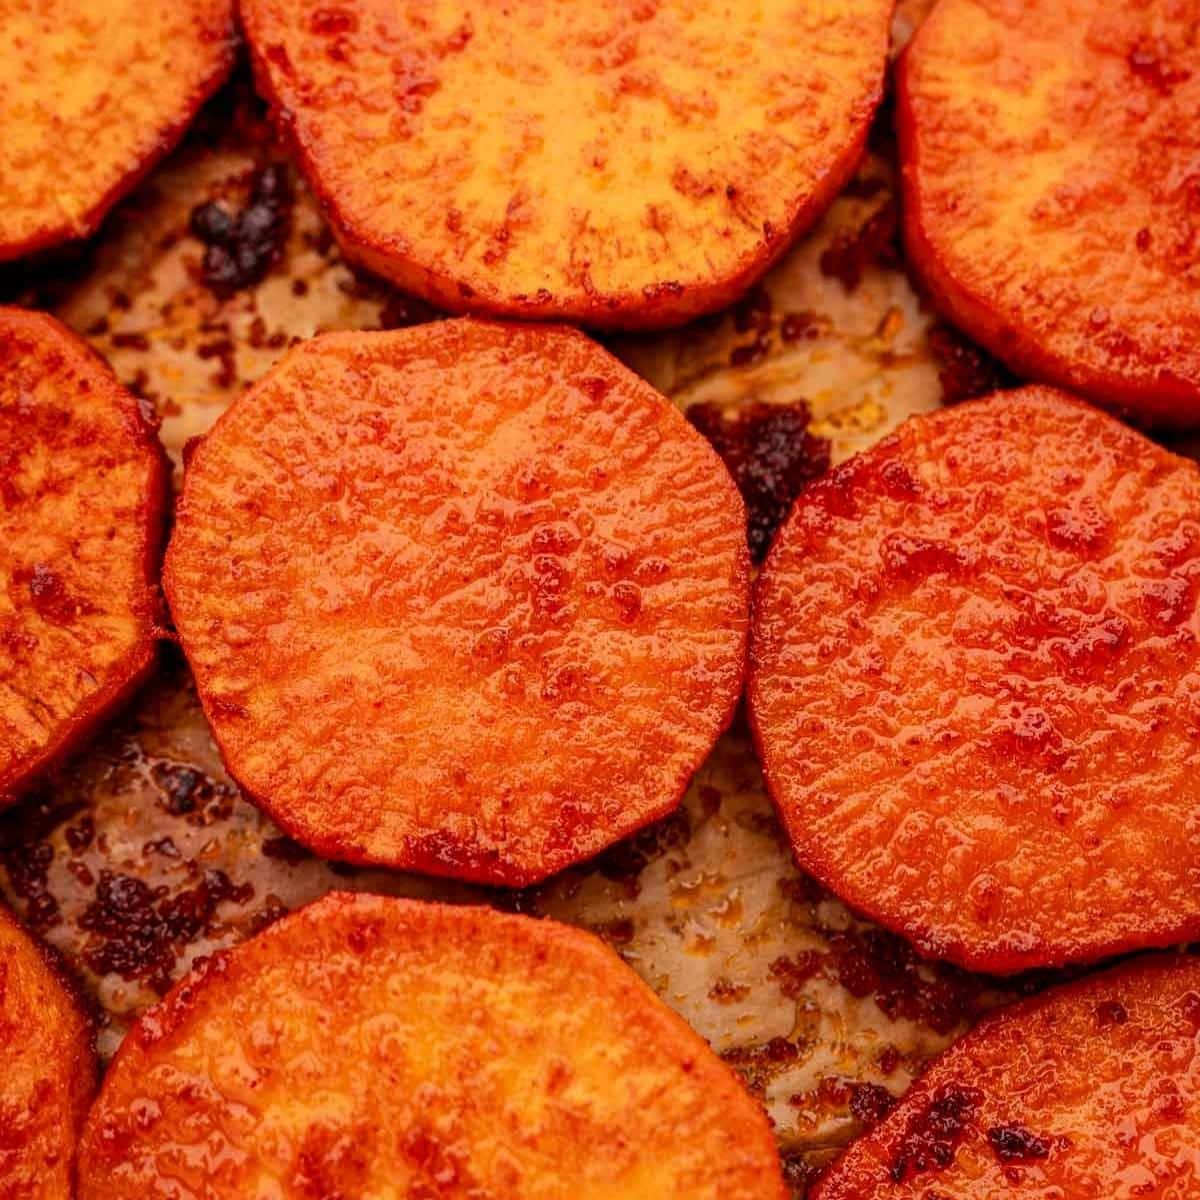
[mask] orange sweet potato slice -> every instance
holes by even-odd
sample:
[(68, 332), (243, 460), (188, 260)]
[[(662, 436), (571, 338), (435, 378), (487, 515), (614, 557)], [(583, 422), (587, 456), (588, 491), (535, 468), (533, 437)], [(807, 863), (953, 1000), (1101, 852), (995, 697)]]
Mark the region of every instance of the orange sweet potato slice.
[(96, 1065), (91, 1024), (81, 1011), (72, 988), (63, 983), (56, 964), (0, 904), (0, 1195), (7, 1200), (72, 1200), (76, 1147), (96, 1084)]
[(0, 262), (92, 233), (108, 210), (173, 146), (196, 111), (227, 74), (235, 55), (233, 0), (173, 0), (161, 3), (125, 0), (0, 0), (0, 24), (5, 34), (0, 49)]
[(404, 4), (343, 0), (317, 7), (292, 0), (242, 0), (241, 11), (260, 86), (287, 126), (346, 252), (379, 274), (446, 309), (627, 327), (663, 326), (724, 306), (741, 294), (830, 203), (856, 165), (882, 86), (892, 0), (772, 0), (755, 6), (656, 0), (621, 5), (467, 2)]
[(1032, 3), (1019, 0), (942, 0), (911, 43), (900, 69), (897, 108), (903, 162), (904, 232), (910, 259), (941, 310), (1022, 375), (1067, 387), (1147, 421), (1183, 427), (1200, 423), (1200, 128), (1200, 47), (1195, 0), (1151, 0), (1133, 5), (1080, 0)]
[(141, 1199), (171, 1185), (208, 1198), (373, 1196), (528, 1197), (543, 1200), (613, 1200), (668, 1196), (676, 1200), (784, 1200), (784, 1189), (774, 1140), (763, 1112), (714, 1053), (599, 940), (570, 926), (497, 912), (337, 892), (290, 916), (242, 946), (215, 956), (142, 1017), (117, 1054), (85, 1130), (80, 1153), (80, 1200)]
[(731, 717), (743, 674), (748, 597), (744, 507), (716, 453), (667, 401), (582, 334), (562, 328), (505, 326), (462, 319), (390, 333), (335, 334), (301, 345), (222, 417), (191, 459), (165, 572), (166, 591), (213, 730), (232, 773), (296, 839), (328, 856), (504, 884), (526, 884), (580, 860), (677, 807), (688, 780)]
[(749, 693), (752, 719), (769, 786), (800, 863), (852, 905), (912, 940), (922, 951), (980, 970), (1004, 971), (1083, 960), (1200, 935), (1196, 866), (1200, 852), (1200, 655), (1196, 598), (1200, 577), (1200, 471), (1106, 415), (1049, 388), (1027, 388), (912, 419), (886, 440), (844, 464), (803, 492), (767, 558), (756, 596)]
[(981, 1200), (1152, 1196), (1164, 1200), (1186, 1200), (1200, 1185), (1200, 962), (1180, 956), (1154, 956), (1060, 987), (996, 1012), (943, 1054), (882, 1124), (850, 1146), (815, 1189), (812, 1200)]
[(166, 484), (165, 455), (134, 399), (84, 343), (48, 315), (0, 308), (0, 804), (7, 803), (52, 760), (73, 748), (108, 710), (125, 698), (150, 669), (154, 657), (158, 609), (156, 576)]

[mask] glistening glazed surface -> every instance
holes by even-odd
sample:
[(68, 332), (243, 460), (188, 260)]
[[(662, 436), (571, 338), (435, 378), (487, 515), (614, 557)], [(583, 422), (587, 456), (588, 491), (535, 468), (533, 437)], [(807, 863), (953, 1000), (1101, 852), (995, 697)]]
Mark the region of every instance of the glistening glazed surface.
[(134, 399), (84, 344), (50, 317), (13, 309), (0, 309), (0, 805), (11, 801), (24, 783), (51, 759), (77, 743), (103, 713), (130, 690), (151, 666), (156, 632), (156, 598), (149, 579), (155, 568), (165, 480), (164, 458)]
[(882, 88), (891, 4), (884, 0), (771, 0), (737, 5), (657, 0), (611, 6), (548, 3), (544, 0), (425, 4), (350, 0), (318, 9), (281, 0), (247, 0), (242, 11), (260, 85), (286, 119), (300, 156), (348, 252), (385, 277), (447, 308), (640, 327), (675, 322), (731, 302), (823, 211), (853, 171)]
[(529, 1200), (637, 1200), (650, 1195), (692, 1200), (782, 1200), (785, 1194), (773, 1139), (762, 1111), (702, 1041), (598, 940), (565, 926), (491, 911), (336, 894), (283, 921), (247, 944), (212, 959), (136, 1025), (110, 1070), (81, 1146), (81, 1200), (193, 1196), (247, 1200), (348, 1195), (523, 1197)]
[(940, 1058), (881, 1126), (851, 1146), (816, 1190), (813, 1200), (932, 1200), (1011, 1200), (1015, 1198), (1104, 1197), (1114, 1200), (1188, 1200), (1200, 1186), (1200, 965), (1193, 958), (1142, 959), (994, 1013)]
[(741, 685), (747, 615), (747, 560), (742, 502), (716, 454), (669, 403), (589, 340), (569, 330), (458, 321), (389, 334), (331, 335), (292, 351), (280, 367), (229, 410), (191, 459), (167, 566), (166, 589), (205, 707), (232, 773), (297, 839), (331, 856), (510, 884), (529, 882), (589, 856), (676, 806), (690, 777), (729, 719)]
[(1195, 599), (1200, 563), (1200, 471), (1105, 415), (1048, 389), (1028, 388), (909, 420), (898, 432), (808, 487), (782, 531), (760, 576), (751, 659), (750, 703), (766, 776), (801, 863), (848, 902), (909, 937), (924, 951), (980, 969), (1003, 971), (1101, 957), (1121, 950), (1176, 941), (1200, 932), (1197, 792), (1200, 686)]
[(76, 1144), (95, 1085), (96, 1065), (87, 1021), (44, 953), (0, 904), (0, 1063), (0, 1194), (8, 1200), (71, 1200)]
[(1200, 418), (1200, 129), (1200, 4), (1195, 0), (1148, 0), (1133, 5), (1085, 0), (944, 0), (915, 37), (900, 69), (898, 106), (906, 200), (906, 234), (910, 256), (942, 307), (968, 332), (1024, 375), (1079, 389), (1097, 400), (1167, 424), (1194, 425)]

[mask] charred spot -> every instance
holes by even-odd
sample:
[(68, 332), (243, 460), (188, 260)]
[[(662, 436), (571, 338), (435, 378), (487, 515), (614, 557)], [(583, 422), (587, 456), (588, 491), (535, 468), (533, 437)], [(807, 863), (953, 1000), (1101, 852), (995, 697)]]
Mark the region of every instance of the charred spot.
[(710, 401), (691, 405), (685, 412), (690, 423), (709, 440), (728, 468), (746, 503), (748, 522), (747, 539), (753, 561), (761, 563), (776, 532), (804, 485), (829, 470), (830, 442), (809, 432), (810, 410), (802, 400), (786, 404), (753, 403), (729, 413)]
[(785, 1182), (796, 1196), (805, 1196), (811, 1186), (821, 1174), (821, 1167), (809, 1162), (803, 1151), (794, 1151), (783, 1156), (781, 1162)]
[(142, 979), (157, 991), (166, 991), (179, 950), (206, 930), (220, 903), (227, 901), (244, 905), (254, 896), (251, 884), (235, 885), (222, 870), (206, 870), (196, 886), (173, 893), (165, 887), (152, 888), (141, 879), (103, 869), (93, 899), (79, 918), (79, 927), (89, 934), (83, 953), (85, 963), (99, 975), (114, 973), (127, 980)]
[(113, 346), (120, 349), (129, 349), (141, 352), (147, 352), (150, 348), (150, 341), (145, 333), (134, 331), (115, 332), (110, 339)]
[(260, 282), (281, 254), (290, 221), (292, 194), (285, 164), (277, 163), (265, 166), (255, 177), (247, 205), (235, 214), (216, 200), (200, 205), (191, 212), (190, 230), (206, 247), (202, 262), (202, 279), (216, 295), (224, 297)]
[(624, 883), (635, 893), (637, 888), (637, 878), (648, 865), (671, 851), (685, 847), (692, 833), (690, 820), (685, 810), (680, 808), (665, 818), (606, 850), (596, 860), (601, 876), (612, 881)]
[(1045, 1159), (1049, 1156), (1051, 1145), (1050, 1141), (1035, 1134), (1019, 1123), (1011, 1123), (987, 1129), (987, 1139), (998, 1160), (1006, 1165), (1032, 1162)]
[(830, 959), (825, 968), (847, 991), (860, 998), (871, 997), (883, 1013), (892, 1020), (909, 1020), (926, 1026), (941, 1034), (947, 1034), (980, 1012), (982, 985), (979, 980), (965, 972), (945, 964), (930, 968), (903, 939), (880, 929), (828, 931), (826, 935), (830, 945)]
[(769, 972), (772, 978), (776, 982), (784, 996), (790, 999), (799, 999), (804, 993), (807, 983), (822, 972), (827, 956), (819, 951), (805, 950), (793, 956), (781, 956), (772, 961), (769, 966)]
[(819, 265), (822, 274), (839, 280), (847, 292), (854, 292), (858, 287), (867, 268), (873, 264), (894, 267), (900, 262), (897, 240), (898, 222), (898, 208), (893, 198), (889, 198), (874, 210), (857, 228), (840, 230), (820, 256)]
[(796, 1044), (784, 1037), (774, 1037), (765, 1042), (751, 1046), (733, 1048), (722, 1052), (720, 1057), (741, 1076), (749, 1090), (760, 1097), (771, 1080), (795, 1063), (800, 1056), (801, 1050)]
[(827, 329), (827, 320), (814, 313), (801, 311), (786, 313), (780, 325), (780, 337), (786, 343), (792, 343), (803, 340), (817, 340)]
[(160, 790), (164, 806), (171, 815), (183, 815), (193, 812), (205, 787), (209, 782), (206, 776), (194, 768), (179, 764), (162, 763), (156, 764), (152, 771), (154, 780)]
[(151, 777), (159, 791), (159, 801), (165, 811), (174, 816), (186, 816), (191, 824), (206, 825), (229, 816), (237, 791), (233, 786), (213, 779), (192, 766), (168, 761), (161, 761), (154, 764), (151, 770)]
[(938, 323), (931, 327), (927, 334), (927, 341), (937, 368), (943, 405), (952, 405), (968, 399), (984, 396), (996, 391), (1014, 386), (1017, 380), (1000, 362), (946, 324)]
[(91, 814), (85, 814), (75, 823), (66, 827), (65, 838), (70, 849), (77, 854), (91, 845), (95, 835), (95, 822)]
[(1128, 52), (1127, 61), (1133, 75), (1165, 95), (1169, 95), (1176, 87), (1191, 78), (1191, 71), (1176, 60), (1169, 42), (1163, 37), (1146, 36), (1139, 40)]
[(72, 625), (79, 617), (88, 615), (96, 610), (87, 602), (72, 595), (59, 573), (46, 564), (36, 563), (32, 567), (19, 569), (13, 572), (13, 583), (26, 589), (34, 611), (47, 623), (60, 626)]
[(32, 796), (6, 813), (0, 823), (0, 856), (12, 890), (20, 901), (23, 918), (35, 931), (43, 931), (57, 923), (60, 918), (59, 905), (50, 888), (49, 873), (56, 852), (49, 839), (56, 828), (80, 814), (84, 806), (76, 801), (57, 805), (44, 796)]
[(865, 1126), (872, 1127), (882, 1121), (895, 1107), (897, 1100), (887, 1089), (879, 1085), (870, 1083), (859, 1083), (854, 1085), (850, 1101), (850, 1110), (852, 1115)]
[(746, 985), (738, 984), (722, 975), (709, 987), (708, 996), (714, 1003), (724, 1005), (731, 1004), (744, 999), (750, 993), (750, 988)]
[(636, 932), (634, 922), (629, 918), (618, 918), (613, 920), (591, 924), (589, 928), (601, 938), (615, 947), (626, 946), (632, 942)]
[(1095, 1012), (1097, 1026), (1102, 1029), (1126, 1024), (1129, 1018), (1128, 1013), (1124, 1006), (1118, 1001), (1109, 999), (1102, 1001), (1096, 1005)]
[(911, 1116), (889, 1164), (889, 1175), (894, 1182), (901, 1183), (915, 1175), (931, 1171), (943, 1170), (952, 1165), (958, 1149), (983, 1099), (983, 1095), (978, 1089), (957, 1084), (950, 1084), (940, 1087), (926, 1106)]
[(262, 845), (262, 854), (266, 857), (283, 862), (290, 866), (294, 866), (313, 857), (310, 851), (289, 837), (283, 836), (276, 836), (265, 840)]

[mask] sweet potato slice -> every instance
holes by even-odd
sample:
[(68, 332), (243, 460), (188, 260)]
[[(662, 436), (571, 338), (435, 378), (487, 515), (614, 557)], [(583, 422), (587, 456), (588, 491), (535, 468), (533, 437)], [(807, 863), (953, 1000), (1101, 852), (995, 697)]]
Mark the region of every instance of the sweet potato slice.
[(1147, 421), (1183, 427), (1200, 423), (1200, 121), (1200, 44), (1194, 0), (1151, 0), (1136, 4), (1108, 4), (1090, 0), (941, 0), (912, 42), (901, 64), (897, 109), (903, 161), (904, 231), (911, 262), (944, 312), (1020, 374), (1077, 390)]
[(743, 504), (718, 457), (671, 404), (579, 332), (547, 327), (509, 327), (463, 319), (391, 333), (332, 334), (300, 346), (220, 419), (192, 457), (165, 571), (166, 590), (214, 732), (231, 772), (292, 836), (326, 856), (505, 884), (525, 884), (584, 858), (673, 809), (734, 709), (743, 673), (749, 588)]
[(978, 1200), (1154, 1196), (1164, 1200), (1185, 1200), (1200, 1189), (1200, 963), (1187, 956), (1154, 956), (1063, 986), (997, 1011), (943, 1054), (882, 1124), (850, 1146), (816, 1188), (812, 1200)]
[(773, 0), (753, 6), (659, 0), (623, 5), (467, 2), (383, 5), (371, 0), (344, 0), (318, 8), (292, 0), (242, 0), (241, 11), (260, 86), (284, 120), (346, 252), (377, 273), (451, 311), (572, 320), (597, 326), (649, 327), (670, 324), (721, 307), (739, 295), (833, 199), (856, 165), (882, 87), (891, 0)]
[(74, 747), (104, 714), (138, 684), (152, 665), (157, 634), (156, 572), (166, 485), (165, 456), (134, 399), (86, 346), (50, 316), (14, 309), (0, 309), (0, 804), (9, 802), (47, 763)]
[(1200, 852), (1200, 653), (1195, 602), (1200, 574), (1200, 471), (1106, 415), (1051, 389), (1029, 387), (913, 419), (803, 492), (767, 558), (756, 596), (749, 693), (752, 719), (768, 783), (800, 862), (852, 905), (914, 941), (921, 950), (980, 970), (1003, 971), (1082, 960), (1200, 935), (1196, 866)]
[(72, 987), (65, 984), (48, 952), (33, 940), (0, 903), (0, 1195), (7, 1200), (72, 1200), (76, 1147), (96, 1084), (96, 1066), (91, 1025), (80, 1009)]
[(717, 1056), (600, 941), (569, 926), (491, 911), (335, 892), (192, 973), (134, 1027), (110, 1069), (80, 1145), (80, 1200), (156, 1196), (167, 1180), (193, 1194), (217, 1198), (370, 1196), (509, 1197), (582, 1200), (669, 1196), (679, 1200), (784, 1200), (778, 1155), (765, 1115)]
[(225, 76), (234, 58), (233, 0), (177, 0), (148, 4), (140, 0), (0, 0), (0, 24), (5, 34), (0, 49), (0, 262), (92, 233), (106, 213), (175, 143), (198, 108)]

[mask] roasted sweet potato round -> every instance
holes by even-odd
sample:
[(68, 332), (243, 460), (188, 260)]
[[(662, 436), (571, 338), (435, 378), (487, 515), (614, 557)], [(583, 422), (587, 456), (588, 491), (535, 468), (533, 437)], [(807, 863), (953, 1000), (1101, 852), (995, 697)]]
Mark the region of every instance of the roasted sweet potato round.
[(1185, 1200), (1196, 1195), (1200, 1149), (1200, 962), (1180, 956), (1157, 956), (1130, 963), (997, 1011), (941, 1056), (882, 1124), (850, 1146), (816, 1188), (812, 1200), (986, 1200), (1154, 1196), (1158, 1200)]
[(173, 0), (157, 3), (127, 0), (0, 0), (0, 25), (5, 33), (0, 49), (0, 262), (92, 233), (106, 213), (174, 144), (200, 105), (224, 78), (234, 57), (233, 0)]
[(690, 777), (731, 717), (743, 674), (748, 598), (744, 508), (730, 477), (709, 445), (666, 400), (583, 335), (563, 328), (505, 326), (462, 319), (397, 332), (333, 334), (300, 346), (221, 418), (191, 459), (166, 568), (166, 590), (205, 708), (230, 771), (293, 837), (327, 856), (504, 884), (526, 884), (584, 858), (675, 808)]
[(0, 609), (0, 805), (8, 802), (49, 762), (74, 747), (111, 707), (126, 697), (152, 666), (158, 619), (156, 577), (166, 482), (165, 456), (137, 404), (97, 356), (55, 320), (39, 313), (0, 308)]
[(47, 951), (32, 940), (0, 902), (0, 1195), (7, 1200), (72, 1200), (77, 1144), (95, 1087), (97, 1071), (91, 1025), (79, 1007), (73, 988), (65, 983)]
[(1200, 471), (1106, 415), (1051, 389), (1027, 388), (913, 419), (875, 447), (850, 460), (803, 492), (770, 552), (758, 585), (751, 653), (750, 708), (767, 780), (800, 862), (852, 905), (910, 938), (924, 952), (981, 970), (1002, 971), (1081, 960), (1200, 935), (1200, 654), (1196, 600), (1200, 577)]
[(904, 230), (910, 260), (941, 310), (1021, 375), (1071, 388), (1146, 421), (1185, 427), (1200, 423), (1200, 105), (1200, 46), (1196, 0), (1149, 0), (1131, 5), (1087, 0), (942, 0), (909, 45), (900, 70), (897, 108), (903, 160)]
[(659, 0), (617, 5), (444, 0), (420, 6), (346, 0), (317, 7), (297, 0), (241, 0), (242, 15), (261, 86), (294, 137), (303, 164), (347, 253), (381, 275), (451, 311), (572, 320), (596, 326), (648, 327), (676, 323), (734, 300), (832, 200), (854, 168), (882, 88), (891, 0), (774, 0), (753, 6)]
[(595, 1198), (667, 1196), (680, 1200), (784, 1200), (779, 1161), (766, 1117), (725, 1064), (598, 939), (564, 925), (490, 910), (336, 893), (285, 919), (242, 946), (215, 956), (142, 1017), (116, 1056), (88, 1122), (80, 1152), (80, 1200), (157, 1196), (168, 1181), (190, 1194), (219, 1198), (350, 1196)]

